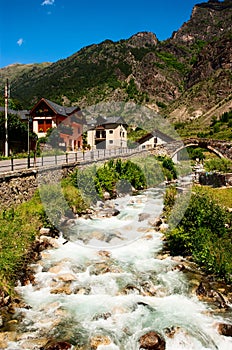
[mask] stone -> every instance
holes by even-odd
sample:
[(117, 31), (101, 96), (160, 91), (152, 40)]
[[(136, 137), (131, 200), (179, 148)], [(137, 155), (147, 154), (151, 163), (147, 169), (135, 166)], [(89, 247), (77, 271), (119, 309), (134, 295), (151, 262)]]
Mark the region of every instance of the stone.
[(72, 345), (69, 343), (65, 341), (49, 341), (45, 346), (43, 349), (46, 350), (67, 350), (72, 348)]
[(181, 271), (185, 270), (185, 268), (184, 264), (180, 264), (176, 265), (172, 270), (175, 271), (176, 270)]
[(162, 223), (162, 222), (161, 218), (156, 218), (152, 220), (149, 220), (148, 224), (149, 222), (149, 226), (150, 225), (156, 228), (160, 226)]
[(42, 227), (40, 230), (40, 235), (45, 235), (45, 236), (50, 234), (50, 228), (48, 228)]
[(108, 336), (102, 335), (95, 335), (93, 336), (92, 336), (90, 340), (90, 344), (91, 350), (97, 350), (98, 346), (103, 345), (109, 345), (111, 342), (110, 338)]
[(109, 192), (105, 191), (103, 194), (104, 201), (105, 200), (109, 200), (111, 197)]
[(153, 239), (153, 235), (151, 234), (147, 234), (143, 236), (144, 239), (149, 240)]
[(63, 268), (64, 267), (60, 264), (53, 266), (48, 270), (48, 272), (56, 274), (61, 272)]
[(59, 248), (59, 244), (57, 240), (57, 239), (47, 236), (42, 236), (44, 235), (40, 236), (40, 243), (45, 245), (49, 245), (54, 248)]
[(149, 218), (150, 216), (150, 214), (146, 213), (141, 213), (140, 212), (138, 221), (140, 222), (145, 220)]
[(202, 283), (204, 282), (200, 282), (200, 283), (196, 290), (196, 295), (200, 297), (205, 297), (209, 294), (208, 293), (206, 286)]
[(75, 281), (76, 279), (76, 278), (73, 274), (69, 273), (64, 273), (66, 274), (62, 274), (58, 276), (58, 278), (60, 281), (67, 282)]
[(99, 255), (102, 257), (106, 258), (110, 258), (111, 254), (109, 251), (101, 250), (98, 252), (98, 256)]
[(7, 349), (8, 347), (8, 342), (11, 341), (16, 341), (17, 336), (16, 332), (12, 332), (6, 331), (8, 332), (0, 332), (0, 349)]
[(227, 324), (222, 323), (218, 324), (218, 330), (219, 334), (226, 336), (232, 337), (232, 324)]
[(66, 286), (62, 286), (54, 288), (49, 292), (52, 294), (62, 294), (71, 295), (72, 293), (72, 291), (69, 285), (64, 285)]
[(139, 338), (140, 347), (139, 347), (140, 349), (155, 350), (165, 350), (165, 340), (159, 334), (154, 331), (149, 331), (149, 332), (145, 334)]
[(160, 231), (162, 232), (166, 232), (169, 226), (168, 224), (164, 223), (162, 223), (159, 227)]
[(111, 213), (112, 216), (116, 216), (120, 214), (120, 211), (118, 209), (114, 208)]

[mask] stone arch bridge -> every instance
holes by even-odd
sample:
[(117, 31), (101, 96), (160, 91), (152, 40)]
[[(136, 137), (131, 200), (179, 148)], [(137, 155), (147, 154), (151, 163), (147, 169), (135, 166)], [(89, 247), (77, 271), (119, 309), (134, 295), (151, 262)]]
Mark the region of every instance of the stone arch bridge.
[(232, 159), (232, 142), (220, 140), (205, 139), (197, 138), (186, 138), (186, 139), (170, 142), (164, 144), (158, 145), (151, 151), (152, 154), (171, 157), (174, 161), (178, 159), (178, 154), (182, 149), (186, 149), (188, 147), (199, 147), (207, 149), (211, 152), (215, 153), (218, 157), (223, 158)]

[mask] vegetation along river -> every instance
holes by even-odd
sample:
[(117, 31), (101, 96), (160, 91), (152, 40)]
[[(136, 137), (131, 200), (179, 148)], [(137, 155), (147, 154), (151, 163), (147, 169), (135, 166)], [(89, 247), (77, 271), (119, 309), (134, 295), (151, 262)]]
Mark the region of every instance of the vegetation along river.
[[(163, 234), (152, 225), (152, 221), (159, 217), (163, 209), (163, 195), (165, 188), (161, 186), (143, 192), (136, 196), (127, 196), (109, 202), (120, 213), (116, 216), (104, 217), (102, 208), (96, 217), (87, 217), (78, 218), (65, 237), (61, 236), (53, 242), (54, 246), (42, 252), (40, 261), (33, 265), (35, 279), (33, 283), (17, 287), (17, 291), (26, 304), (18, 308), (15, 318), (19, 320), (16, 337), (7, 343), (6, 350), (62, 349), (134, 350), (143, 349), (192, 350), (232, 350), (232, 338), (219, 334), (218, 324), (223, 323), (230, 324), (232, 315), (230, 303), (224, 313), (218, 311), (215, 305), (198, 298), (195, 291), (199, 283), (199, 274), (183, 259), (174, 259), (162, 251), (164, 246)], [(180, 260), (183, 264), (184, 269), (180, 268)]]

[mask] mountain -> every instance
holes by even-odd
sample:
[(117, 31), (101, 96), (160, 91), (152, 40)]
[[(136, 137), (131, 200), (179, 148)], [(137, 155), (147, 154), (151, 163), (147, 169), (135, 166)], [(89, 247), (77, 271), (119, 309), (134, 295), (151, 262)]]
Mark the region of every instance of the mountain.
[(222, 2), (211, 0), (206, 3), (201, 3), (194, 6), (190, 19), (166, 41), (159, 41), (154, 33), (148, 32), (137, 33), (128, 39), (115, 42), (107, 40), (98, 45), (94, 44), (84, 48), (66, 59), (61, 60), (52, 64), (47, 63), (40, 65), (16, 65), (0, 69), (0, 74), (4, 79), (8, 77), (11, 83), (11, 93), (12, 97), (20, 100), (24, 108), (29, 108), (42, 96), (61, 104), (78, 105), (82, 108), (103, 101), (127, 101), (132, 100), (137, 103), (145, 105), (166, 116), (170, 116), (173, 121), (183, 121), (204, 118), (208, 120), (213, 115), (218, 115), (232, 108), (231, 96), (232, 86), (232, 0), (226, 0)]

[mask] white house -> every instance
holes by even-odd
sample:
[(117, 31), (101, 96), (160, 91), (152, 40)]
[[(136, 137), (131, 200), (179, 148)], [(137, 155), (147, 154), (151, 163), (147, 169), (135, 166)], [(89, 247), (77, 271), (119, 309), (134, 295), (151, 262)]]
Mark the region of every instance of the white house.
[(141, 147), (143, 149), (151, 149), (157, 146), (158, 145), (164, 144), (166, 143), (175, 141), (175, 139), (166, 134), (165, 134), (160, 131), (156, 129), (153, 131), (145, 135), (136, 141)]
[(91, 121), (88, 125), (87, 138), (87, 142), (91, 147), (91, 149), (108, 149), (123, 148), (127, 147), (127, 125), (123, 118), (119, 116), (113, 116), (108, 118), (100, 116), (96, 119)]

